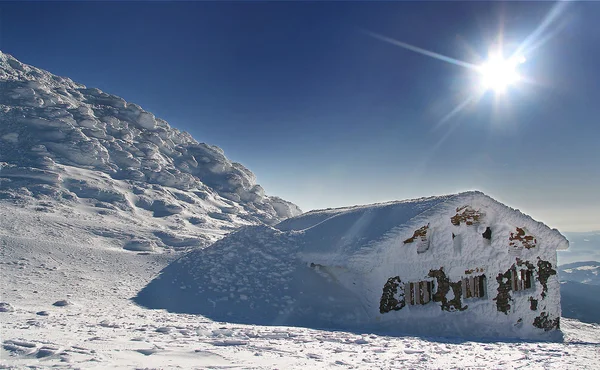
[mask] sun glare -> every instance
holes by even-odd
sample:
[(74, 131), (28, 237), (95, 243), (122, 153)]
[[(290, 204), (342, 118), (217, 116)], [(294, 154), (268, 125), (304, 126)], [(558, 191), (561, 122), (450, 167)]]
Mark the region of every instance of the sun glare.
[[(505, 44), (503, 31), (504, 25), (501, 25), (499, 34), (493, 39), (488, 52), (489, 58), (482, 64), (474, 64), (467, 61), (457, 59), (389, 37), (366, 30), (362, 30), (365, 34), (382, 41), (413, 52), (467, 69), (472, 72), (465, 80), (469, 82), (465, 87), (465, 98), (460, 97), (458, 104), (434, 126), (437, 128), (448, 122), (468, 107), (477, 104), (489, 92), (494, 93), (494, 114), (500, 109), (506, 109), (507, 104), (503, 104), (503, 108), (498, 107), (500, 102), (506, 103), (510, 102), (508, 89), (520, 85), (536, 83), (530, 76), (519, 74), (519, 66), (527, 61), (523, 55), (533, 55), (533, 51), (540, 47), (558, 33), (566, 23), (558, 24), (556, 22), (565, 9), (569, 1), (558, 1), (546, 15), (540, 24), (514, 49), (516, 40)], [(482, 60), (480, 55), (473, 48), (469, 47), (471, 54), (470, 60)], [(511, 50), (510, 57), (504, 58), (504, 49)], [(447, 136), (441, 139), (440, 144)]]
[(479, 67), (479, 72), (481, 75), (481, 85), (486, 90), (493, 90), (498, 93), (504, 92), (508, 86), (513, 85), (518, 82), (521, 78), (517, 71), (518, 65), (524, 63), (525, 59), (523, 56), (513, 57), (509, 59), (504, 59), (501, 55), (491, 56), (488, 61)]

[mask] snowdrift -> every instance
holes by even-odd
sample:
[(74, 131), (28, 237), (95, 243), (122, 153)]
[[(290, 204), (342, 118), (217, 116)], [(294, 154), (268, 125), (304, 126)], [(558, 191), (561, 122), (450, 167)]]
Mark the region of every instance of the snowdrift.
[(205, 249), (191, 252), (163, 270), (160, 275), (139, 293), (135, 301), (143, 306), (204, 315), (214, 320), (266, 325), (292, 325), (350, 330), (374, 330), (399, 334), (454, 335), (477, 337), (513, 337), (549, 340), (560, 339), (560, 295), (556, 269), (556, 250), (568, 248), (568, 242), (560, 233), (478, 192), (468, 192), (462, 194), (356, 207), (311, 212), (282, 222), (274, 228), (265, 226), (243, 229)]

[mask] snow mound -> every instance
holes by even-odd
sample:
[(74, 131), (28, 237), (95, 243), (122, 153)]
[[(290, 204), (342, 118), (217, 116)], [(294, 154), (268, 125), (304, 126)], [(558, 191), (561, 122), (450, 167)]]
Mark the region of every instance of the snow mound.
[(440, 196), (362, 206), (349, 207), (334, 209), (312, 211), (291, 219), (286, 220), (276, 225), (277, 229), (284, 231), (304, 231), (305, 246), (301, 252), (306, 253), (316, 252), (322, 255), (329, 254), (332, 259), (344, 258), (359, 250), (364, 246), (384, 238), (395, 228), (402, 225), (427, 210), (452, 198), (454, 196)]
[[(243, 228), (203, 250), (193, 251), (165, 268), (157, 278), (140, 291), (135, 301), (142, 306), (165, 309), (175, 312), (201, 314), (214, 320), (265, 325), (288, 325), (363, 331), (367, 330), (420, 335), (454, 335), (478, 337), (514, 337), (549, 340), (559, 339), (560, 295), (556, 269), (556, 249), (565, 249), (569, 244), (560, 233), (511, 208), (504, 206), (480, 192), (468, 192), (454, 195), (310, 212), (284, 221), (274, 227), (263, 226)], [(514, 269), (513, 276), (528, 274), (532, 283), (516, 283), (512, 288), (505, 281)], [(426, 282), (436, 288), (421, 297), (413, 292), (413, 283), (423, 287)], [(480, 284), (475, 288), (473, 276), (483, 276)]]
[[(11, 56), (0, 52), (0, 201), (21, 205), (29, 205), (45, 212), (58, 212), (61, 207), (85, 209), (101, 215), (119, 217), (130, 222), (152, 223), (151, 218), (163, 218), (157, 228), (175, 228), (200, 239), (216, 230), (202, 245), (215, 240), (214, 236), (244, 225), (272, 224), (301, 213), (298, 207), (277, 197), (267, 196), (252, 172), (240, 164), (230, 161), (219, 147), (198, 142), (187, 133), (170, 127), (168, 123), (141, 108), (118, 97), (22, 63)], [(202, 227), (189, 220), (202, 220)]]
[[(217, 242), (211, 247), (191, 252), (165, 268), (158, 277), (140, 292), (134, 300), (141, 305), (152, 308), (162, 308), (175, 312), (201, 314), (214, 320), (269, 325), (287, 325), (329, 327), (351, 321), (360, 324), (361, 312), (357, 301), (353, 295), (326, 277), (315, 273), (308, 264), (297, 261), (294, 257), (299, 249), (297, 236), (293, 233), (286, 233), (267, 226), (256, 226), (245, 228), (231, 234), (225, 239)], [(356, 312), (350, 313), (349, 307), (356, 307)], [(324, 294), (315, 299), (320, 292)]]

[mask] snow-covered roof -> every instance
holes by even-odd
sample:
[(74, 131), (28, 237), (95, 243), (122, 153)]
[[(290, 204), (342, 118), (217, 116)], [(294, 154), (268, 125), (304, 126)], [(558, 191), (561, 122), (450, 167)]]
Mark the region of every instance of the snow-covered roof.
[[(543, 248), (568, 249), (568, 240), (556, 230), (552, 229), (517, 210), (504, 205), (479, 191), (470, 191), (457, 194), (416, 199), (361, 206), (313, 211), (284, 221), (276, 226), (280, 230), (286, 231), (295, 230), (304, 233), (302, 251), (309, 261), (336, 266), (344, 266), (348, 264), (348, 258), (358, 255), (369, 255), (384, 247), (393, 247), (412, 237), (416, 231), (431, 223), (436, 223), (436, 233), (446, 233), (450, 237), (457, 226), (452, 223), (452, 219), (466, 207), (481, 213), (482, 217), (472, 226), (484, 229), (491, 225), (517, 225), (527, 229), (528, 233), (543, 241), (539, 246)], [(406, 243), (402, 248), (410, 250), (418, 248), (415, 244)]]

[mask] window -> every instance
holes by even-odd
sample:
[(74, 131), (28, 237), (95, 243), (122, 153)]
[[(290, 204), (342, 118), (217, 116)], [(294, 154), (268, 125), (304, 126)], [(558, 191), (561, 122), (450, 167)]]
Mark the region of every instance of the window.
[(512, 269), (510, 278), (511, 284), (511, 289), (514, 291), (518, 291), (532, 288), (532, 271), (528, 269), (526, 270), (520, 270)]
[(404, 288), (406, 300), (407, 303), (411, 305), (415, 305), (419, 304), (423, 305), (430, 302), (432, 300), (433, 292), (433, 281), (422, 281), (416, 282), (406, 283)]
[(492, 232), (490, 227), (487, 227), (484, 233), (482, 233), (483, 238), (488, 239), (486, 240), (491, 240)]
[(461, 280), (461, 290), (464, 298), (480, 298), (485, 296), (485, 286), (486, 278), (484, 274), (479, 276), (472, 276), (466, 277)]

